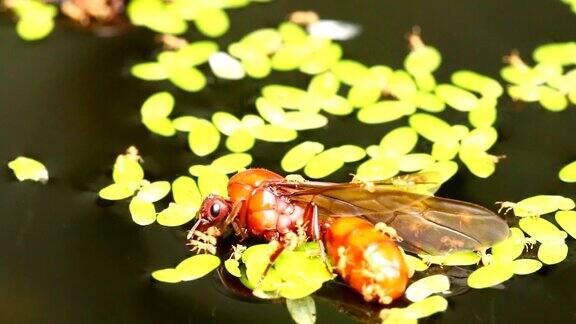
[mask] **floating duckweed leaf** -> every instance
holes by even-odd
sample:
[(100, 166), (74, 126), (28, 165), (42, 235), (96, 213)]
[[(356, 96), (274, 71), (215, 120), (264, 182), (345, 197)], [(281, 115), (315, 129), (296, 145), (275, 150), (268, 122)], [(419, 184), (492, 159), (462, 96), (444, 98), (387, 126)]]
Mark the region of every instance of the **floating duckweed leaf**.
[(237, 260), (233, 259), (229, 259), (224, 262), (225, 269), (232, 275), (239, 278), (243, 275), (242, 274), (239, 267), (239, 263)]
[(311, 49), (306, 46), (305, 47), (305, 43), (301, 43), (297, 44), (287, 44), (282, 47), (274, 53), (271, 59), (271, 65), (274, 70), (285, 71), (293, 70), (299, 67), (302, 63), (310, 54)]
[(531, 259), (519, 259), (512, 262), (512, 266), (514, 274), (519, 275), (525, 275), (530, 274), (536, 272), (542, 267), (542, 263), (540, 261)]
[(171, 268), (167, 268), (165, 269), (157, 270), (153, 272), (152, 272), (151, 276), (156, 280), (160, 282), (169, 283), (178, 283), (182, 281), (181, 276), (181, 274), (175, 269)]
[(392, 177), (399, 173), (399, 164), (397, 159), (387, 158), (373, 158), (363, 163), (359, 166), (357, 170), (356, 177), (364, 181), (371, 181), (387, 179)]
[(242, 127), (240, 120), (232, 114), (225, 112), (217, 112), (212, 115), (212, 121), (214, 125), (219, 131), (228, 136), (232, 135), (232, 133), (236, 131)]
[(435, 90), (434, 89), (436, 88), (437, 84), (435, 77), (430, 73), (426, 73), (422, 74), (414, 75), (414, 79), (415, 83), (420, 91), (430, 92)]
[(256, 115), (248, 114), (244, 116), (243, 115), (241, 122), (242, 127), (250, 129), (256, 127), (264, 125), (265, 123), (263, 119)]
[(247, 75), (251, 77), (260, 79), (268, 76), (271, 72), (271, 62), (267, 55), (264, 53), (252, 50), (246, 53), (242, 56), (241, 63), (243, 68)]
[(477, 253), (473, 251), (460, 251), (458, 252), (454, 252), (447, 255), (445, 261), (444, 259), (443, 265), (450, 266), (462, 266), (478, 264), (480, 262), (481, 256)]
[[(242, 255), (242, 260), (246, 267), (246, 275), (249, 283), (251, 283), (254, 287), (262, 278), (262, 276), (269, 265), (270, 261), (270, 257), (274, 251), (274, 247), (269, 244), (257, 244), (249, 247)], [(271, 275), (270, 270), (266, 277)], [(271, 272), (277, 275), (276, 270)]]
[(447, 255), (434, 255), (422, 254), (417, 255), (425, 262), (429, 264), (432, 264), (443, 265), (447, 258)]
[(412, 151), (417, 143), (418, 139), (418, 135), (415, 130), (409, 127), (399, 127), (387, 133), (381, 140), (379, 145), (384, 155), (390, 157), (396, 157), (401, 156), (407, 154)]
[(465, 90), (452, 85), (446, 84), (441, 84), (436, 87), (435, 92), (437, 96), (447, 104), (457, 110), (466, 112), (470, 111), (478, 106), (478, 98), (473, 94)]
[(281, 161), (281, 165), (283, 169), (288, 172), (293, 172), (305, 167), (308, 162), (317, 154), (323, 151), (324, 147), (321, 143), (309, 141), (306, 141), (295, 146), (288, 151), (284, 156)]
[(350, 89), (348, 93), (348, 100), (351, 105), (355, 107), (361, 107), (372, 104), (376, 103), (380, 97), (382, 93), (381, 88), (376, 84), (372, 82), (356, 82)]
[(219, 169), (215, 167), (210, 166), (201, 172), (198, 178), (198, 186), (201, 193), (204, 198), (210, 194), (220, 195), (223, 196), (227, 196), (227, 190), (228, 178), (226, 174)]
[(459, 153), (459, 157), (466, 166), (471, 173), (478, 177), (482, 178), (486, 178), (492, 175), (495, 171), (496, 167), (497, 157), (493, 156), (489, 154), (484, 151), (472, 149), (466, 149), (461, 146)]
[(541, 244), (538, 250), (538, 258), (543, 264), (551, 265), (559, 263), (566, 259), (568, 252), (568, 247), (563, 240), (557, 240), (545, 242)]
[(159, 118), (143, 118), (142, 121), (145, 126), (149, 130), (153, 133), (163, 136), (168, 137), (175, 135), (176, 131), (172, 121), (169, 118), (163, 117)]
[(413, 75), (417, 75), (429, 73), (433, 72), (440, 66), (441, 62), (441, 56), (439, 52), (436, 48), (429, 46), (421, 46), (423, 47), (418, 47), (411, 51), (406, 57), (404, 61), (404, 67), (409, 73)]
[(293, 140), (297, 137), (297, 131), (290, 129), (277, 125), (260, 125), (262, 126), (257, 126), (250, 129), (251, 134), (257, 139), (264, 141), (271, 142), (289, 142)]
[(189, 173), (196, 177), (198, 177), (205, 171), (209, 170), (212, 166), (210, 165), (193, 165), (188, 169)]
[(417, 85), (415, 83), (410, 74), (402, 70), (398, 70), (389, 76), (389, 81), (387, 85), (387, 89), (394, 97), (407, 100), (415, 95), (418, 91)]
[(33, 41), (38, 40), (44, 38), (49, 35), (52, 31), (54, 27), (54, 19), (52, 15), (48, 14), (48, 15), (41, 12), (36, 12), (32, 13), (29, 13), (21, 17), (18, 21), (16, 25), (16, 31), (19, 36), (24, 40), (29, 41)]
[(523, 232), (518, 228), (514, 227), (510, 229), (510, 236), (506, 239), (498, 243), (491, 248), (492, 254), (492, 262), (504, 262), (511, 261), (519, 257), (523, 253), (526, 242)]
[(179, 69), (171, 71), (169, 77), (170, 81), (179, 88), (186, 91), (191, 92), (197, 92), (203, 89), (206, 85), (206, 77), (197, 69), (193, 67), (183, 69)]
[(576, 89), (571, 90), (568, 94), (568, 98), (571, 103), (575, 105), (576, 105)]
[(189, 132), (193, 129), (194, 121), (198, 118), (191, 116), (182, 116), (172, 120), (172, 124), (174, 128), (175, 129), (179, 131), (185, 132)]
[(473, 150), (486, 151), (492, 147), (496, 143), (498, 136), (497, 131), (492, 127), (487, 127), (483, 128), (477, 128), (473, 130), (464, 137), (461, 143), (462, 149), (467, 150)]
[(489, 104), (484, 104), (485, 98), (481, 98), (478, 106), (469, 112), (468, 117), (470, 124), (476, 128), (480, 128), (489, 127), (493, 125), (497, 118), (497, 110), (495, 105)]
[(223, 172), (227, 174), (233, 173), (244, 170), (246, 167), (252, 163), (252, 158), (250, 154), (242, 153), (231, 153), (226, 155), (225, 155), (218, 158), (212, 162), (212, 166), (219, 168)]
[(354, 110), (353, 106), (343, 97), (336, 95), (332, 96), (323, 100), (321, 105), (323, 110), (330, 114), (342, 116), (347, 115), (353, 112)]
[(441, 296), (431, 296), (410, 305), (405, 308), (408, 317), (414, 319), (418, 319), (430, 316), (436, 313), (446, 311), (448, 304), (447, 300)]
[(510, 86), (508, 89), (508, 93), (512, 99), (519, 101), (530, 102), (535, 102), (539, 100), (540, 96), (539, 91), (539, 87), (531, 85), (521, 85), (519, 86)]
[(181, 176), (172, 182), (172, 193), (174, 201), (177, 204), (189, 206), (200, 206), (202, 199), (200, 192), (196, 183), (193, 178), (185, 176)]
[(304, 169), (304, 173), (309, 177), (315, 179), (323, 178), (335, 172), (341, 168), (344, 164), (342, 157), (338, 148), (331, 148), (320, 153), (311, 158), (306, 165)]
[(316, 113), (305, 111), (292, 111), (284, 114), (284, 119), (281, 123), (282, 126), (289, 129), (298, 130), (303, 130), (320, 128), (324, 126), (328, 123), (328, 119), (324, 116)]
[(415, 257), (411, 255), (405, 254), (404, 259), (410, 269), (411, 269), (418, 272), (427, 270), (429, 265), (419, 258)]
[(479, 93), (483, 96), (496, 98), (501, 96), (503, 93), (503, 89), (501, 85), (497, 81), (493, 79), (473, 71), (465, 70), (461, 70), (452, 74), (451, 79), (452, 83), (459, 87), (472, 91)]
[(308, 92), (313, 94), (324, 98), (328, 98), (332, 97), (336, 95), (340, 87), (340, 82), (333, 72), (327, 72), (314, 76), (310, 81), (308, 88)]
[(400, 171), (407, 172), (413, 172), (421, 170), (431, 165), (435, 162), (434, 158), (431, 155), (423, 153), (412, 153), (414, 154), (409, 154), (401, 157), (399, 161), (399, 167)]
[(347, 40), (351, 39), (355, 37), (360, 33), (361, 29), (359, 25), (342, 21), (332, 20), (319, 20), (307, 26), (307, 30), (310, 35), (315, 37), (328, 38), (334, 40)]
[(458, 169), (458, 164), (453, 161), (439, 161), (421, 171), (421, 173), (433, 174), (437, 177), (433, 180), (437, 183), (440, 184), (445, 182), (455, 175)]
[(446, 291), (450, 289), (450, 282), (448, 277), (441, 274), (433, 275), (418, 280), (414, 282), (406, 289), (405, 293), (405, 297), (412, 302), (416, 302), (424, 299), (433, 294), (440, 293)]
[(316, 320), (316, 309), (314, 300), (311, 296), (307, 296), (302, 298), (296, 299), (286, 299), (286, 305), (288, 310), (293, 320), (298, 324), (314, 324)]
[(568, 164), (562, 168), (559, 172), (559, 177), (561, 181), (572, 183), (570, 182), (576, 182), (576, 161), (575, 161)]
[(198, 30), (203, 34), (210, 37), (219, 37), (228, 31), (230, 26), (230, 22), (228, 16), (225, 11), (217, 8), (205, 8), (200, 12), (199, 12), (194, 22)]
[(157, 32), (165, 34), (180, 34), (185, 33), (188, 27), (185, 21), (175, 13), (168, 10), (163, 4), (163, 8), (152, 16), (146, 21), (144, 25), (149, 28)]
[(131, 70), (131, 74), (135, 77), (143, 80), (150, 81), (155, 81), (164, 80), (169, 77), (169, 73), (163, 65), (159, 63), (155, 62), (148, 62), (146, 63), (142, 63), (132, 66)]
[(183, 225), (191, 221), (195, 217), (197, 212), (199, 208), (199, 204), (197, 205), (182, 205), (174, 203), (170, 203), (169, 206), (157, 214), (156, 220), (158, 224), (168, 227), (174, 227)]
[(427, 92), (419, 91), (412, 96), (405, 99), (417, 107), (428, 112), (440, 112), (445, 109), (445, 105), (443, 101), (435, 95)]
[(460, 145), (457, 140), (452, 142), (439, 142), (433, 143), (432, 148), (431, 154), (433, 158), (439, 161), (448, 161), (453, 159), (459, 153)]
[(193, 153), (199, 156), (205, 156), (215, 151), (220, 143), (220, 134), (214, 125), (210, 122), (206, 120), (202, 119), (198, 119), (193, 122), (192, 128), (188, 136), (188, 143)]
[(567, 236), (566, 232), (560, 230), (552, 223), (543, 218), (539, 217), (525, 217), (519, 220), (519, 227), (525, 232), (533, 238), (542, 243), (553, 242), (558, 240), (563, 241)]
[(386, 100), (365, 106), (359, 110), (357, 116), (360, 121), (367, 124), (377, 124), (396, 120), (404, 116), (412, 114), (416, 109), (414, 105), (404, 101), (389, 100)]
[(576, 239), (576, 211), (570, 210), (568, 211), (560, 211), (556, 212), (555, 217), (556, 222), (571, 236)]
[(131, 214), (132, 220), (137, 224), (143, 226), (150, 225), (156, 221), (156, 211), (154, 206), (152, 202), (150, 202), (143, 200), (138, 197), (133, 197), (129, 205), (129, 210)]
[(566, 109), (568, 105), (568, 101), (565, 95), (561, 92), (553, 88), (545, 86), (538, 87), (539, 101), (543, 108), (547, 109), (547, 110), (556, 112), (561, 111)]
[(342, 60), (332, 66), (331, 70), (341, 82), (351, 86), (359, 82), (366, 80), (369, 76), (368, 68), (364, 65), (356, 61), (350, 60)]
[(382, 320), (382, 324), (416, 324), (418, 323), (417, 319), (411, 317), (408, 313), (405, 308), (383, 308), (380, 313), (380, 317)]
[(178, 60), (182, 65), (187, 66), (196, 66), (207, 62), (212, 54), (218, 51), (219, 47), (218, 44), (212, 41), (206, 41), (200, 41), (191, 43), (186, 45), (181, 48), (176, 52), (176, 56)]
[(343, 145), (339, 147), (338, 148), (339, 151), (343, 161), (347, 163), (355, 162), (360, 160), (364, 158), (366, 155), (366, 151), (362, 148), (358, 146), (349, 144), (347, 145)]
[[(299, 68), (300, 71), (307, 74), (314, 75), (328, 71), (334, 65), (341, 59), (343, 51), (340, 45), (335, 43), (327, 43), (326, 41), (325, 45), (315, 49), (312, 53), (305, 58)], [(317, 46), (311, 45), (313, 47)]]
[(255, 143), (255, 139), (253, 135), (247, 130), (243, 129), (238, 129), (231, 134), (226, 141), (225, 145), (230, 151), (235, 152), (244, 152), (249, 150), (253, 147)]
[(289, 86), (279, 85), (267, 85), (262, 90), (262, 94), (264, 98), (270, 101), (270, 103), (278, 105), (285, 108), (294, 109), (300, 109), (307, 104), (303, 102), (308, 98), (307, 92), (301, 89)]
[(236, 80), (244, 78), (245, 72), (243, 67), (240, 61), (224, 52), (218, 52), (211, 55), (209, 59), (209, 64), (212, 71), (216, 76), (223, 79)]
[(133, 195), (138, 188), (128, 183), (115, 183), (102, 188), (99, 192), (99, 197), (103, 199), (110, 200), (121, 200), (129, 197)]
[(455, 134), (449, 124), (442, 120), (432, 115), (423, 113), (418, 113), (413, 115), (409, 119), (409, 124), (418, 134), (432, 142), (437, 142), (450, 143), (454, 141)]
[(182, 281), (188, 281), (197, 279), (205, 276), (215, 269), (220, 265), (220, 259), (216, 256), (209, 254), (198, 254), (200, 255), (195, 255), (184, 260), (177, 265), (175, 269), (180, 274)]
[(469, 128), (467, 126), (459, 124), (455, 124), (457, 125), (452, 125), (451, 127), (454, 133), (455, 139), (456, 140), (461, 140), (465, 138), (470, 132)]
[(33, 159), (21, 156), (20, 156), (13, 160), (8, 163), (8, 167), (13, 170), (14, 174), (19, 181), (30, 180), (44, 182), (46, 182), (49, 178), (47, 169), (42, 163)]
[(175, 101), (173, 96), (168, 92), (160, 92), (154, 94), (146, 99), (141, 108), (141, 114), (143, 118), (155, 119), (157, 118), (168, 117), (172, 111)]
[(382, 65), (377, 65), (369, 68), (369, 73), (371, 82), (373, 82), (378, 85), (381, 89), (386, 89), (387, 86), (391, 77), (394, 72), (390, 67)]
[(166, 196), (170, 191), (171, 187), (169, 181), (158, 181), (150, 183), (145, 181), (139, 191), (136, 197), (141, 200), (152, 203), (160, 200)]
[(572, 199), (557, 195), (538, 195), (524, 199), (513, 205), (514, 214), (519, 217), (537, 216), (554, 212), (560, 209), (563, 210), (569, 210), (575, 207), (574, 201)]
[(264, 53), (269, 54), (274, 52), (279, 49), (282, 45), (282, 36), (279, 31), (273, 28), (264, 28), (252, 32), (243, 37), (240, 41), (241, 44), (245, 46)]
[(284, 22), (279, 25), (278, 30), (284, 42), (287, 43), (300, 42), (306, 40), (308, 36), (307, 32), (300, 26), (294, 23), (288, 22)]
[(554, 64), (559, 65), (568, 65), (576, 63), (576, 42), (567, 42), (565, 43), (553, 43), (542, 45), (536, 48), (533, 53), (533, 57), (537, 62), (544, 63)]
[(487, 288), (495, 286), (511, 278), (514, 274), (512, 267), (508, 264), (504, 263), (493, 263), (479, 268), (470, 274), (467, 280), (468, 285), (472, 288), (479, 289)]

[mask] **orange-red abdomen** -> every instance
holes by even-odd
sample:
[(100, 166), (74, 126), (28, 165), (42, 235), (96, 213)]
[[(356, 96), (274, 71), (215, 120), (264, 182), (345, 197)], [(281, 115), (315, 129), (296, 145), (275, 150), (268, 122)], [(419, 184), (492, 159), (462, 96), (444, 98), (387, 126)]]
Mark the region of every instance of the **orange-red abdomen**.
[(375, 228), (373, 224), (364, 219), (356, 217), (335, 218), (329, 226), (325, 233), (324, 241), (326, 245), (328, 254), (342, 278), (353, 288), (362, 294), (367, 301), (377, 300), (386, 304), (403, 295), (408, 281), (408, 269), (404, 261), (402, 253), (397, 246), (395, 241)]

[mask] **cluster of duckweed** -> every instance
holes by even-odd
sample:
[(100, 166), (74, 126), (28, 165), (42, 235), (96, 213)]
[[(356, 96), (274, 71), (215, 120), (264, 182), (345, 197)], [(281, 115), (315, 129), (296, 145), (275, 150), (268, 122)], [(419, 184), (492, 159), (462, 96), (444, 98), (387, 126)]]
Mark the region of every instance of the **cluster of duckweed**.
[(13, 160), (8, 163), (8, 167), (12, 170), (16, 178), (20, 181), (30, 180), (34, 181), (43, 182), (47, 182), (49, 177), (47, 168), (40, 162), (34, 159), (22, 156), (19, 156)]
[(570, 7), (575, 14), (576, 12), (576, 0), (560, 0), (563, 2), (569, 6), (570, 6)]
[(539, 102), (543, 108), (555, 112), (564, 110), (571, 104), (576, 106), (576, 42), (567, 42), (565, 43), (551, 43), (540, 46), (533, 51), (533, 58), (536, 63), (534, 66), (530, 66), (521, 59), (518, 53), (513, 53), (507, 57), (508, 65), (503, 68), (500, 73), (503, 79), (509, 82), (508, 93), (515, 100), (527, 102)]
[(29, 41), (33, 41), (41, 39), (47, 36), (54, 29), (54, 20), (58, 12), (57, 6), (46, 3), (40, 0), (13, 0), (7, 1), (5, 0), (3, 4), (14, 12), (18, 20), (16, 26), (16, 33), (24, 40)]

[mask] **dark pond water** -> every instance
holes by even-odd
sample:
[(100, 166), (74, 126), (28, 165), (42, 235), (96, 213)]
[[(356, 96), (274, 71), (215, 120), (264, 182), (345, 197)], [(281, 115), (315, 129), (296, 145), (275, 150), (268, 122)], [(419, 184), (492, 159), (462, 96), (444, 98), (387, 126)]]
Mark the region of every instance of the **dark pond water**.
[[(153, 226), (142, 228), (131, 223), (125, 203), (99, 204), (96, 191), (109, 181), (109, 172), (115, 156), (132, 143), (140, 148), (146, 162), (145, 167), (150, 178), (173, 178), (186, 172), (188, 165), (209, 160), (196, 158), (187, 150), (183, 137), (165, 139), (150, 134), (139, 122), (138, 107), (146, 96), (160, 89), (171, 89), (177, 96), (177, 114), (210, 115), (215, 108), (241, 114), (249, 111), (261, 85), (278, 81), (303, 87), (307, 80), (299, 74), (277, 74), (263, 81), (219, 82), (196, 96), (177, 91), (167, 84), (141, 82), (129, 76), (128, 69), (133, 63), (150, 58), (157, 47), (150, 32), (135, 29), (114, 38), (96, 38), (91, 32), (62, 23), (46, 41), (28, 44), (18, 39), (9, 16), (0, 13), (0, 165), (0, 308), (0, 323), (290, 323), (289, 315), (282, 304), (254, 303), (231, 298), (215, 277), (173, 286), (150, 282), (150, 271), (172, 265), (187, 256), (183, 231)], [(504, 54), (515, 48), (527, 57), (535, 46), (548, 42), (576, 39), (576, 16), (558, 0), (506, 1), (487, 0), (317, 1), (278, 0), (268, 5), (256, 5), (232, 13), (233, 30), (222, 39), (223, 45), (258, 27), (274, 26), (295, 9), (315, 9), (323, 16), (360, 23), (365, 29), (361, 36), (345, 44), (345, 56), (371, 64), (383, 63), (399, 68), (407, 49), (404, 36), (414, 24), (422, 27), (424, 39), (441, 50), (445, 60), (438, 76), (443, 81), (456, 69), (468, 68), (496, 77)], [(576, 108), (560, 113), (548, 113), (534, 105), (519, 106), (505, 100), (501, 103), (498, 123), (501, 139), (492, 151), (509, 156), (489, 180), (480, 180), (462, 170), (440, 193), (445, 196), (467, 200), (491, 207), (496, 200), (516, 200), (539, 193), (575, 195), (576, 186), (560, 183), (555, 174), (562, 165), (576, 158), (575, 136)], [(572, 251), (565, 262), (525, 278), (517, 277), (506, 283), (506, 289), (473, 291), (451, 298), (449, 311), (427, 320), (431, 322), (460, 323), (575, 322), (576, 257)], [(354, 117), (333, 119), (326, 129), (303, 133), (299, 136), (334, 145), (352, 142), (364, 146), (377, 142), (391, 125), (358, 128)], [(44, 161), (52, 176), (48, 185), (15, 182), (5, 163), (17, 155), (28, 155)], [(351, 296), (330, 288), (318, 300), (318, 323), (343, 323), (353, 321), (332, 302)], [(259, 144), (253, 152), (257, 165), (277, 170), (279, 158), (292, 144)], [(350, 168), (331, 179), (346, 181)], [(446, 114), (446, 118), (455, 121), (462, 116)], [(576, 245), (570, 240), (571, 251)]]

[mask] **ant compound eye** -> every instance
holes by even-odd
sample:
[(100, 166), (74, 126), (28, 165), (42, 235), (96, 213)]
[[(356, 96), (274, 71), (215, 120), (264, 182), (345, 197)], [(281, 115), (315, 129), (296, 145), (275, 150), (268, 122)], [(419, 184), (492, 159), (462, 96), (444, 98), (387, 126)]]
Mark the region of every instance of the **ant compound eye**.
[(210, 208), (210, 214), (213, 218), (217, 218), (220, 215), (221, 207), (219, 203), (220, 202), (214, 202)]

